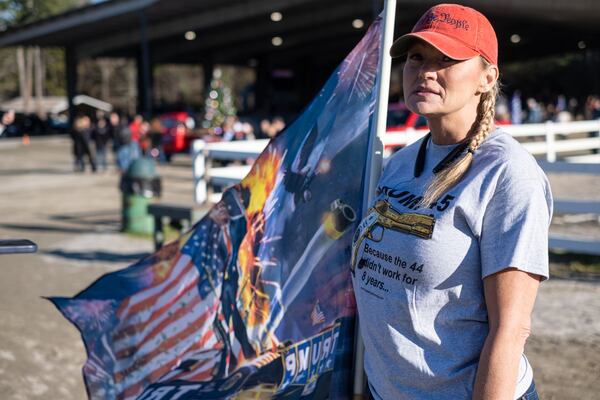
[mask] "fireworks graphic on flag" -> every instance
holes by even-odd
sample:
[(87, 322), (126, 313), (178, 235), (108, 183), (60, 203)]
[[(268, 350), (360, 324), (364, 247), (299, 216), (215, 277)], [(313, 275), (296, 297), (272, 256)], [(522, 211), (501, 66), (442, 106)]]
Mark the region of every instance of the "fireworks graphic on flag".
[(375, 86), (374, 84), (377, 72), (378, 58), (375, 53), (379, 51), (378, 41), (373, 39), (372, 35), (378, 35), (377, 30), (370, 30), (342, 63), (339, 72), (339, 80), (337, 90), (348, 91), (348, 102), (355, 96), (362, 100), (370, 95)]

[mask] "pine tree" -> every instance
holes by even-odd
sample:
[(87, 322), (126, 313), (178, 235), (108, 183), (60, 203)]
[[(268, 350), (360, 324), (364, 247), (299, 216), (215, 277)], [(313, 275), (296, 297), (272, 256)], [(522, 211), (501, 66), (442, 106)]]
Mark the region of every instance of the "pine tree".
[(204, 120), (202, 124), (203, 128), (213, 128), (221, 126), (227, 116), (235, 116), (237, 112), (233, 100), (231, 90), (224, 80), (222, 71), (218, 67), (213, 71), (213, 76), (210, 85), (210, 89), (205, 101), (205, 111)]

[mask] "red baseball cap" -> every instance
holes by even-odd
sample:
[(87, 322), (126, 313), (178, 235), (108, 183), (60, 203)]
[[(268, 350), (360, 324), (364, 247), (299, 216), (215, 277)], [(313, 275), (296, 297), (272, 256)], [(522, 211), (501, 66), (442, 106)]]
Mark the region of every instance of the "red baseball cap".
[(390, 50), (391, 57), (396, 57), (406, 54), (410, 45), (414, 39), (419, 39), (428, 43), (450, 58), (457, 60), (465, 60), (480, 55), (490, 63), (497, 65), (498, 57), (498, 47), (496, 34), (489, 20), (481, 13), (471, 8), (455, 4), (440, 4), (429, 9), (420, 19), (414, 27), (411, 33), (403, 35), (394, 42)]

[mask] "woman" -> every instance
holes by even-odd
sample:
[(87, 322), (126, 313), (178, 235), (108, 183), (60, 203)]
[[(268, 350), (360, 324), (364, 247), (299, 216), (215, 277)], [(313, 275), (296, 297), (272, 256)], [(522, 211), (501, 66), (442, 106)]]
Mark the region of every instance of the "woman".
[(489, 21), (476, 10), (458, 5), (445, 4), (432, 7), (417, 23), (412, 32), (399, 38), (391, 49), (392, 56), (406, 55), (403, 80), (406, 105), (410, 110), (427, 118), (430, 134), (420, 141), (404, 148), (390, 159), (378, 185), (375, 203), (357, 231), (354, 244), (353, 279), (365, 349), (365, 367), (372, 396), (376, 399), (537, 399), (531, 368), (523, 354), (524, 344), (530, 330), (530, 318), (539, 283), (548, 277), (547, 233), (552, 210), (552, 200), (547, 179), (533, 158), (511, 136), (494, 128), (494, 106), (498, 91), (497, 38)]

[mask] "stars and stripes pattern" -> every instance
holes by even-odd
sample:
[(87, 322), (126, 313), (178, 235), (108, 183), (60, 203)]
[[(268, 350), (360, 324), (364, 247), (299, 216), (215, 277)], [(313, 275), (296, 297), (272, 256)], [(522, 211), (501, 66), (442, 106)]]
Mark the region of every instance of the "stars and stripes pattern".
[(317, 301), (310, 315), (313, 326), (325, 322), (325, 315), (323, 311), (321, 309), (319, 302)]
[[(95, 350), (90, 352), (84, 370), (91, 398), (134, 399), (150, 384), (166, 379), (182, 379), (199, 382), (211, 380), (222, 359), (223, 343), (214, 324), (220, 324), (226, 329), (220, 310), (221, 283), (224, 264), (229, 248), (220, 228), (209, 219), (202, 220), (189, 238), (180, 240), (184, 243), (180, 250), (173, 251), (174, 246), (178, 248), (180, 244), (174, 243), (162, 249), (158, 256), (147, 260), (140, 270), (145, 270), (144, 274), (136, 275), (133, 268), (129, 273), (133, 280), (146, 283), (120, 302), (91, 299), (71, 300), (72, 305), (63, 306), (63, 313), (79, 326), (86, 327), (84, 334), (91, 344), (94, 336), (100, 336), (100, 340), (93, 341)], [(109, 321), (112, 326), (104, 332), (93, 329)], [(161, 261), (160, 253), (168, 256)]]
[[(182, 360), (191, 358), (196, 354), (218, 351), (220, 344), (211, 323), (217, 316), (219, 299), (215, 292), (206, 288), (207, 278), (200, 284), (201, 275), (189, 255), (181, 254), (176, 260), (171, 272), (165, 280), (136, 293), (124, 301), (117, 311), (119, 323), (111, 333), (112, 348), (115, 359), (113, 374), (116, 391), (121, 399), (134, 399), (150, 383), (155, 382), (164, 375), (179, 366)], [(211, 379), (212, 367), (219, 362), (219, 358), (213, 357), (209, 359), (203, 359), (203, 363), (194, 368), (196, 379)]]

